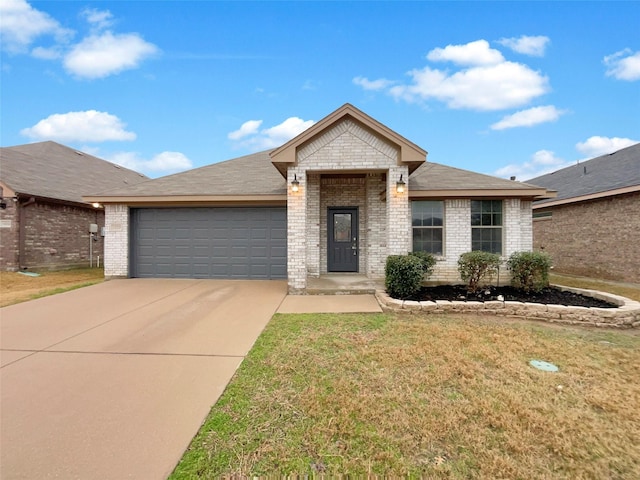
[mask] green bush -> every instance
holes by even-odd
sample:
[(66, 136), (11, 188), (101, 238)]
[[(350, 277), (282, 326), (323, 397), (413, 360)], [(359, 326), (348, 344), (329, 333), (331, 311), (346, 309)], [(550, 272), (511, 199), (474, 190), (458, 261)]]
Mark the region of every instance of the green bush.
[(508, 258), (507, 265), (511, 272), (511, 281), (512, 285), (525, 291), (533, 291), (538, 292), (549, 285), (549, 271), (551, 267), (551, 259), (549, 255), (543, 252), (531, 252), (524, 251), (520, 252), (515, 252)]
[(385, 284), (387, 292), (392, 298), (405, 299), (416, 293), (420, 289), (424, 274), (424, 270), (423, 261), (419, 257), (411, 255), (392, 255), (387, 258), (385, 270)]
[(410, 252), (409, 255), (416, 257), (420, 259), (423, 265), (424, 276), (429, 277), (433, 273), (436, 261), (435, 257), (431, 254), (427, 252), (419, 251), (417, 252)]
[(500, 265), (500, 255), (482, 251), (473, 251), (461, 254), (458, 263), (458, 270), (463, 281), (467, 284), (467, 288), (469, 292), (475, 292), (482, 286), (481, 282), (485, 277), (494, 275), (497, 271)]

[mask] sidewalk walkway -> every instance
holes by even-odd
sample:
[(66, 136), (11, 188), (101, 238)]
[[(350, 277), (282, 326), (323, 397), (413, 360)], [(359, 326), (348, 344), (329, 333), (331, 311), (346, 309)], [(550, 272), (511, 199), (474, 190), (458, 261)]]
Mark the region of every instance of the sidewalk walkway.
[(381, 313), (382, 310), (374, 295), (369, 294), (367, 295), (288, 295), (281, 304), (276, 313)]

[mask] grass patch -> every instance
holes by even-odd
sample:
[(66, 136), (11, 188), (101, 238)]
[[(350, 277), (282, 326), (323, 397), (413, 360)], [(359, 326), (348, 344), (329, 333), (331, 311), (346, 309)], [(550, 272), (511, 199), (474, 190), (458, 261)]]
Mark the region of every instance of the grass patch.
[[(640, 478), (640, 384), (640, 338), (619, 332), (570, 329), (501, 321), (490, 317), (428, 317), (394, 314), (327, 314), (319, 315), (275, 315), (225, 391), (170, 478), (187, 479), (241, 476), (328, 474), (425, 476), (431, 478)], [(558, 374), (537, 371), (527, 364), (532, 358), (550, 361), (561, 367)]]
[(571, 287), (589, 289), (612, 293), (620, 295), (640, 302), (640, 287), (633, 284), (613, 282), (595, 279), (557, 274), (550, 274), (550, 282), (554, 284), (558, 284)]
[(0, 272), (0, 307), (6, 306), (71, 290), (99, 283), (104, 281), (104, 272), (102, 268), (83, 268), (60, 271), (51, 271), (39, 272), (41, 276), (35, 277), (28, 276), (15, 272)]

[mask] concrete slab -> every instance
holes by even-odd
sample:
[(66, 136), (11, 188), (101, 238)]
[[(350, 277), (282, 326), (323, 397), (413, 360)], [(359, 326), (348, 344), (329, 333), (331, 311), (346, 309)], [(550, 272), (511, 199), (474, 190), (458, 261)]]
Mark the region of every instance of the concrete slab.
[(0, 461), (0, 477), (5, 478), (85, 478), (118, 479), (126, 478), (165, 479), (173, 469), (212, 406), (223, 391), (234, 372), (286, 295), (286, 281), (146, 280), (117, 280), (1, 309), (0, 334), (2, 338)]
[(4, 479), (127, 479), (165, 479), (172, 471), (200, 425), (234, 373), (243, 358), (183, 356), (40, 353), (0, 370), (2, 385), (2, 431), (1, 474)]
[(383, 312), (374, 295), (290, 295), (285, 298), (277, 312), (280, 313), (376, 313)]

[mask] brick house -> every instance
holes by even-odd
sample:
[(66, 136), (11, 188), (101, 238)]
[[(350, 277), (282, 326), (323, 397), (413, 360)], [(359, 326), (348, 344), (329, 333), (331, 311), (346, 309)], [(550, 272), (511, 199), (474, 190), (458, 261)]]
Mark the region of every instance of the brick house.
[(536, 201), (533, 205), (533, 215), (534, 247), (547, 252), (552, 256), (555, 270), (559, 272), (612, 280), (640, 283), (640, 143), (530, 180), (528, 181), (558, 192), (556, 198)]
[[(147, 178), (141, 174), (51, 141), (0, 148), (0, 269), (11, 271), (22, 269), (52, 269), (88, 266), (104, 257), (101, 230), (104, 225), (104, 211), (102, 205), (93, 206), (82, 199), (82, 194), (93, 191), (131, 185)], [(96, 225), (97, 231), (92, 240), (89, 225)], [(90, 250), (93, 256), (90, 260)]]
[(434, 280), (446, 282), (459, 280), (456, 263), (460, 254), (475, 249), (491, 250), (507, 257), (512, 251), (532, 249), (531, 201), (548, 196), (547, 189), (470, 172), (425, 161), (427, 152), (348, 103), (279, 148), (238, 158), (84, 198), (103, 203), (106, 211), (105, 274), (112, 277), (287, 278), (291, 293), (305, 293), (308, 279), (328, 274), (358, 274), (373, 278), (383, 278), (386, 256), (416, 250), (430, 251), (438, 258)]

